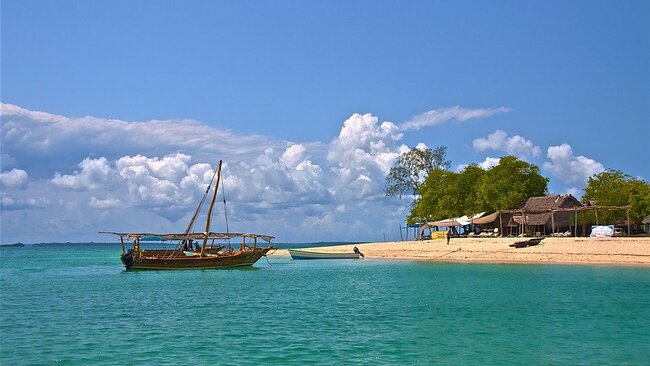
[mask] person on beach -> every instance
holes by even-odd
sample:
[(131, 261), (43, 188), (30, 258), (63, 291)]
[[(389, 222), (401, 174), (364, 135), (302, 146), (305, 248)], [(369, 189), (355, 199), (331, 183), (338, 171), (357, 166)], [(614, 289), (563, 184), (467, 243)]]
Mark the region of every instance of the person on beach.
[(447, 240), (447, 245), (449, 245), (451, 234), (450, 235), (451, 231), (452, 230), (447, 230), (446, 238)]

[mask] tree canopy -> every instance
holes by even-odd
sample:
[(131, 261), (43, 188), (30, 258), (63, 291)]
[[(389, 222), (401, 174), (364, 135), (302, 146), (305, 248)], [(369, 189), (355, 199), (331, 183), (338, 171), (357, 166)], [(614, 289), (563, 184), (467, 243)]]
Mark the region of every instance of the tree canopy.
[[(528, 198), (547, 195), (548, 178), (541, 175), (539, 167), (512, 156), (501, 157), (499, 164), (486, 170), (475, 164), (470, 164), (458, 173), (448, 170), (451, 164), (446, 158), (446, 147), (440, 146), (434, 149), (426, 148), (413, 148), (399, 157), (386, 178), (387, 187), (385, 192), (387, 196), (410, 194), (415, 196), (407, 222), (411, 224), (417, 222), (428, 221), (473, 214), (484, 211), (493, 211), (513, 209), (525, 203)], [(638, 223), (650, 213), (650, 184), (642, 180), (631, 177), (618, 170), (607, 170), (589, 178), (587, 186), (582, 197), (583, 202), (592, 201), (601, 206), (630, 206), (630, 219)], [(606, 211), (598, 214), (603, 220), (615, 223), (625, 219), (625, 211)]]
[(512, 209), (524, 203), (528, 198), (546, 194), (547, 190), (548, 179), (540, 175), (539, 167), (520, 160), (513, 156), (506, 156), (501, 159), (499, 165), (486, 170), (473, 163), (458, 173), (440, 170), (431, 172), (420, 188), (423, 197), (414, 204), (408, 219), (410, 223), (426, 220), (433, 220), (473, 214), (483, 211), (493, 210)]
[(416, 147), (400, 155), (386, 177), (387, 187), (385, 191), (387, 196), (401, 196), (405, 194), (411, 194), (417, 196), (421, 196), (420, 187), (432, 170), (448, 169), (451, 163), (446, 158), (446, 146), (439, 146), (433, 149), (429, 148), (420, 148)]
[[(630, 220), (639, 223), (646, 215), (650, 214), (650, 184), (642, 180), (636, 179), (618, 170), (614, 170), (608, 169), (589, 178), (587, 186), (584, 190), (582, 199), (585, 203), (590, 201), (600, 206), (623, 206), (630, 205)], [(611, 222), (625, 219), (625, 212), (610, 211), (600, 214), (603, 220)]]
[(513, 156), (506, 156), (501, 158), (499, 164), (489, 169), (479, 183), (477, 196), (478, 195), (479, 206), (488, 210), (502, 210), (515, 208), (524, 203), (529, 197), (542, 196), (547, 194), (547, 187), (549, 179), (540, 175), (540, 170), (537, 166), (518, 159)]

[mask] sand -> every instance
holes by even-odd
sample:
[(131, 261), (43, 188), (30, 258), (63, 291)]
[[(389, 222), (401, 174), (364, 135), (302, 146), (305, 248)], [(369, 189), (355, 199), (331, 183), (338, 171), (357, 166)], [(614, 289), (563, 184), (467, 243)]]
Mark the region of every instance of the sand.
[[(650, 237), (616, 237), (614, 238), (546, 238), (537, 246), (518, 248), (509, 247), (513, 242), (523, 240), (519, 238), (452, 238), (449, 245), (443, 239), (419, 241), (368, 243), (355, 245), (364, 253), (366, 259), (382, 259), (411, 260), (437, 262), (490, 263), (573, 264), (596, 265), (639, 266), (650, 267)], [(352, 252), (353, 244), (327, 247), (311, 248), (306, 250), (326, 252)], [(274, 256), (288, 256), (288, 250), (278, 250), (270, 254)]]

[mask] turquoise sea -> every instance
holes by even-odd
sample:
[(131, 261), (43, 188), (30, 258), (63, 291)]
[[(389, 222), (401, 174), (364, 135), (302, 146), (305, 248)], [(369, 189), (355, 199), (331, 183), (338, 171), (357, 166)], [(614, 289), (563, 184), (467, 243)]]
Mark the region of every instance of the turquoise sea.
[(265, 257), (250, 269), (125, 272), (119, 260), (119, 245), (41, 245), (0, 249), (0, 365), (117, 365), (140, 364), (152, 365), (329, 364), (367, 364), (371, 365), (438, 364), (648, 364), (650, 359), (650, 268), (590, 266), (440, 264), (367, 260), (293, 261), (287, 257)]

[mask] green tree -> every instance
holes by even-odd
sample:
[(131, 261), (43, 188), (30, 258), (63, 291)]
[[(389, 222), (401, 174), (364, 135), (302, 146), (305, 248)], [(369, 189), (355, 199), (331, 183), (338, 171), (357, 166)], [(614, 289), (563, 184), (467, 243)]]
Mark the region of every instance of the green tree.
[[(590, 201), (600, 206), (623, 206), (630, 205), (630, 219), (638, 223), (647, 215), (650, 213), (650, 184), (642, 180), (633, 178), (619, 170), (614, 170), (608, 169), (589, 178), (587, 186), (584, 191), (582, 199), (585, 203)], [(613, 223), (624, 220), (626, 216), (625, 212), (621, 211), (606, 211), (598, 214), (601, 221)]]
[(520, 160), (513, 156), (507, 156), (500, 159), (500, 164), (487, 170), (478, 183), (477, 194), (478, 207), (482, 209), (497, 210), (513, 209), (524, 203), (528, 198), (547, 194), (548, 178), (542, 177), (538, 166)]
[(416, 147), (400, 155), (394, 165), (389, 172), (385, 179), (387, 184), (385, 192), (387, 196), (399, 196), (400, 198), (405, 194), (409, 194), (421, 196), (420, 187), (425, 180), (429, 173), (435, 169), (448, 169), (451, 163), (446, 160), (446, 147), (440, 146), (433, 149), (425, 148), (421, 149)]
[(424, 219), (428, 221), (442, 217), (440, 210), (443, 205), (441, 201), (444, 195), (444, 187), (447, 186), (451, 178), (455, 173), (440, 169), (437, 169), (430, 172), (423, 184), (421, 186), (421, 190), (422, 194), (421, 198), (414, 203), (407, 221), (410, 224)]
[(431, 172), (421, 187), (422, 193), (421, 199), (416, 202), (412, 209), (408, 219), (409, 224), (423, 218), (429, 220), (433, 220), (473, 214), (483, 210), (477, 203), (477, 183), (486, 172), (475, 164), (471, 164), (462, 171), (458, 173), (442, 170), (435, 170)]

